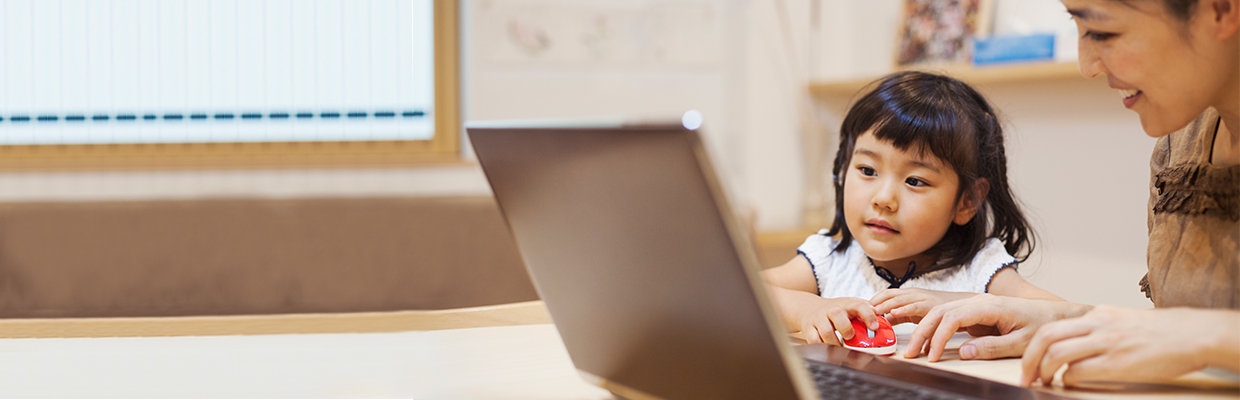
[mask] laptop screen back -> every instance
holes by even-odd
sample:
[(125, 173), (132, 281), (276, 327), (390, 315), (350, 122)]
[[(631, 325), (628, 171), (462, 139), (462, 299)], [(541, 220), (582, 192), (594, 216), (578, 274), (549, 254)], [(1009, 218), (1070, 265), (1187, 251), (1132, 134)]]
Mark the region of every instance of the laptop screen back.
[(612, 128), (468, 128), (470, 139), (531, 275), (578, 370), (601, 386), (626, 397), (697, 398), (796, 398), (810, 390), (793, 375), (805, 373), (798, 357), (794, 356), (775, 318), (769, 315), (754, 256), (733, 222), (697, 134), (677, 125)]

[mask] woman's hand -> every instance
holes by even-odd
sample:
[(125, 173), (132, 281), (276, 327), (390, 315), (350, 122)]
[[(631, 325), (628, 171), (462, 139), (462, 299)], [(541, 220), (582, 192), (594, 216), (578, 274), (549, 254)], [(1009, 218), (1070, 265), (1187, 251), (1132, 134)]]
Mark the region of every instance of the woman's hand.
[(1046, 324), (1038, 331), (1024, 352), (1021, 384), (1026, 386), (1040, 380), (1043, 385), (1050, 385), (1057, 371), (1064, 365), (1068, 366), (1062, 377), (1064, 385), (1071, 386), (1087, 381), (1115, 381), (1146, 382), (1166, 380), (1213, 365), (1233, 370), (1240, 369), (1240, 338), (1235, 333), (1240, 327), (1240, 312), (1187, 309), (1133, 309), (1108, 306), (1099, 306), (1081, 317)]
[(845, 298), (819, 298), (811, 304), (806, 304), (801, 310), (799, 318), (802, 333), (808, 343), (817, 343), (840, 344), (833, 331), (839, 331), (844, 340), (851, 339), (855, 334), (849, 317), (856, 317), (872, 330), (877, 330), (879, 326), (873, 306), (864, 299), (847, 297)]
[(918, 323), (933, 308), (943, 304), (972, 297), (978, 295), (977, 293), (950, 292), (915, 288), (908, 289), (887, 289), (880, 292), (870, 299), (870, 303), (874, 305), (875, 310), (879, 315), (890, 314), (888, 321), (893, 325), (907, 322)]
[(991, 359), (1020, 356), (1040, 326), (1053, 321), (1082, 315), (1089, 310), (1090, 306), (1059, 301), (1037, 300), (981, 294), (966, 299), (954, 301), (934, 307), (923, 317), (911, 336), (904, 357), (909, 358), (917, 357), (924, 349), (930, 361), (937, 361), (941, 358), (947, 343), (957, 331), (965, 330), (977, 338), (964, 342), (959, 351), (960, 359)]

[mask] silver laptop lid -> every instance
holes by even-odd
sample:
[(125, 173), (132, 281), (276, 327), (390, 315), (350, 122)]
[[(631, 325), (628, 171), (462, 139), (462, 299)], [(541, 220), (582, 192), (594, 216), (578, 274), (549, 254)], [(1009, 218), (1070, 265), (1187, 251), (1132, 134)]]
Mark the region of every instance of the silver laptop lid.
[(469, 124), (468, 135), (538, 291), (548, 309), (577, 369), (592, 382), (627, 398), (782, 399), (818, 397), (800, 357), (793, 351), (766, 295), (753, 251), (743, 231), (734, 221), (697, 133), (678, 124), (599, 127), (531, 127), (526, 124)]

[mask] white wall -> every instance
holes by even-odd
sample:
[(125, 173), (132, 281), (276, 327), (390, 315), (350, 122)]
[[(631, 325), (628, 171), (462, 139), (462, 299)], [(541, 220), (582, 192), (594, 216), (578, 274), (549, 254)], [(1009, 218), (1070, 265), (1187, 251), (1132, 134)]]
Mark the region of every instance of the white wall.
[(1022, 271), (1033, 283), (1074, 301), (1096, 304), (1105, 303), (1139, 307), (1153, 306), (1139, 290), (1138, 283), (1145, 272), (1146, 228), (1146, 203), (1148, 198), (1149, 158), (1155, 140), (1145, 135), (1135, 114), (1123, 108), (1115, 91), (1106, 87), (1104, 80), (1084, 81), (1075, 82), (1039, 83), (1005, 85), (983, 88), (985, 93), (1007, 118), (1009, 178), (1041, 240), (1038, 250)]
[[(804, 26), (782, 31), (770, 2), (731, 0), (688, 0), (684, 1), (568, 0), (514, 1), (473, 0), (470, 4), (467, 74), (468, 118), (476, 120), (621, 115), (637, 118), (678, 118), (685, 110), (698, 109), (706, 116), (702, 134), (723, 181), (738, 208), (756, 210), (758, 227), (769, 231), (799, 227), (802, 167), (798, 144), (797, 107), (805, 91), (806, 73), (802, 58), (790, 63), (790, 57), (805, 57), (804, 47), (789, 48), (782, 45), (784, 36), (796, 36), (804, 46)], [(603, 20), (610, 38), (599, 53), (588, 55), (575, 40), (590, 31), (580, 21)], [(549, 43), (545, 48), (518, 47), (510, 28), (516, 24), (530, 31), (545, 33)], [(805, 22), (803, 11), (792, 15), (795, 22)], [(675, 54), (694, 54), (692, 58), (677, 58)]]

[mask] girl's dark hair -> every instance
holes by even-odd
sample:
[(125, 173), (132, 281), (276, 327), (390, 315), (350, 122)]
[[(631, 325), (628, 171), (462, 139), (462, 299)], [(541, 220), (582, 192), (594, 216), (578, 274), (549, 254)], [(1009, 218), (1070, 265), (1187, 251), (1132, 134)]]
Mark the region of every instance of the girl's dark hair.
[(909, 71), (891, 74), (878, 81), (874, 89), (856, 101), (842, 123), (839, 148), (833, 168), (836, 203), (835, 219), (827, 236), (842, 235), (835, 251), (845, 251), (853, 239), (844, 219), (844, 184), (856, 141), (863, 133), (872, 132), (878, 140), (889, 142), (902, 151), (928, 152), (952, 168), (959, 178), (958, 203), (961, 196), (974, 194), (971, 189), (980, 178), (989, 182), (989, 190), (972, 219), (964, 225), (952, 224), (942, 239), (929, 250), (939, 254), (937, 263), (925, 271), (970, 263), (989, 237), (996, 237), (1004, 243), (1007, 252), (1023, 263), (1034, 249), (1036, 238), (1011, 192), (1007, 177), (1005, 149), (1001, 126), (992, 108), (984, 97), (967, 84), (949, 77), (929, 73)]

